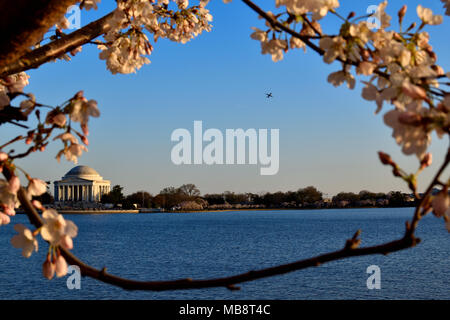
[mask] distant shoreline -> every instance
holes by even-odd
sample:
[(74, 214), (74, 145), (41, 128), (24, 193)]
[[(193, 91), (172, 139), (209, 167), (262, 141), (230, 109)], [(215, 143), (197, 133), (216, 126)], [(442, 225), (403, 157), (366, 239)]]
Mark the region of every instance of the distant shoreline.
[[(168, 214), (173, 213), (205, 213), (247, 211), (289, 211), (320, 210), (337, 210), (354, 209), (358, 209), (395, 208), (413, 208), (414, 206), (391, 207), (388, 206), (384, 207), (349, 207), (339, 208), (335, 207), (331, 208), (245, 208), (210, 210), (178, 210), (156, 211), (141, 211), (137, 209), (133, 210), (91, 210), (59, 210), (58, 213), (65, 214), (92, 214), (96, 215), (101, 214), (147, 214), (164, 213)], [(21, 210), (17, 210), (16, 213), (19, 214), (25, 214), (25, 212)]]

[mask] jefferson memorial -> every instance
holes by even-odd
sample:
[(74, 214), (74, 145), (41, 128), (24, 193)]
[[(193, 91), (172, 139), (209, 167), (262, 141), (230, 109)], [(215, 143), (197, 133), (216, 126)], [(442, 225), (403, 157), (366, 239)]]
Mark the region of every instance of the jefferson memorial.
[(66, 202), (99, 202), (104, 194), (108, 194), (110, 191), (110, 180), (104, 180), (97, 171), (87, 166), (76, 166), (66, 173), (60, 181), (54, 181), (54, 194), (55, 202), (63, 203)]

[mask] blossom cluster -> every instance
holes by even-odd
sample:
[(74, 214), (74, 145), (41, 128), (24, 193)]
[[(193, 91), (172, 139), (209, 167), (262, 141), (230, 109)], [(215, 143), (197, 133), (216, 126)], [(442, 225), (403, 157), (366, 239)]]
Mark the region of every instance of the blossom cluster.
[[(34, 129), (27, 131), (26, 135), (20, 136), (20, 140), (24, 140), (26, 145), (29, 145), (29, 152), (44, 151), (47, 145), (52, 132), (57, 129), (65, 131), (52, 140), (62, 140), (64, 147), (58, 153), (56, 157), (58, 161), (64, 155), (67, 160), (76, 163), (79, 156), (81, 156), (82, 152), (87, 150), (89, 130), (88, 124), (90, 117), (99, 117), (100, 113), (97, 104), (96, 100), (89, 100), (84, 97), (83, 91), (80, 91), (61, 106), (52, 107), (43, 105), (37, 102), (33, 93), (24, 93), (23, 90), (28, 83), (29, 76), (23, 72), (0, 79), (0, 111), (9, 106), (8, 111), (16, 117), (20, 114), (19, 120), (27, 120), (30, 115), (34, 112), (40, 124)], [(45, 120), (41, 122), (41, 107), (46, 107), (51, 109), (45, 116)], [(26, 97), (20, 103), (18, 107), (14, 107), (11, 103), (20, 96)], [(72, 122), (78, 122), (80, 125), (81, 133), (73, 128)], [(82, 145), (75, 136), (76, 135), (81, 139)], [(9, 113), (4, 110), (5, 115)], [(13, 159), (17, 156), (10, 156)], [(5, 153), (0, 149), (7, 156), (9, 155)]]
[[(51, 279), (55, 273), (59, 277), (64, 276), (67, 272), (67, 264), (64, 258), (60, 253), (59, 248), (61, 247), (69, 250), (73, 248), (73, 242), (72, 238), (76, 237), (78, 231), (76, 225), (71, 221), (66, 220), (53, 209), (45, 209), (39, 201), (33, 199), (33, 197), (43, 195), (47, 190), (47, 183), (39, 179), (30, 177), (26, 174), (28, 185), (24, 190), (24, 194), (36, 209), (42, 210), (43, 226), (34, 231), (32, 231), (22, 224), (17, 224), (14, 228), (17, 233), (11, 240), (11, 244), (16, 248), (21, 249), (24, 257), (29, 258), (34, 251), (38, 252), (38, 244), (37, 235), (40, 233), (43, 239), (49, 242), (51, 252), (53, 249), (53, 255), (48, 255), (43, 267), (43, 273), (46, 278)], [(21, 185), (19, 177), (13, 173), (9, 180), (0, 179), (0, 226), (5, 225), (10, 223), (12, 217), (16, 214), (15, 209), (19, 206), (18, 195)], [(0, 166), (3, 170), (6, 165), (11, 172), (14, 172), (13, 167), (6, 153), (0, 151)]]
[[(175, 42), (186, 43), (205, 31), (210, 32), (212, 16), (205, 7), (208, 1), (201, 0), (198, 5), (189, 7), (189, 0), (178, 0), (174, 1), (164, 0), (155, 1), (141, 0), (132, 0), (128, 1), (118, 0), (116, 9), (108, 24), (108, 32), (104, 35), (105, 42), (97, 46), (101, 51), (99, 58), (106, 61), (107, 67), (113, 74), (119, 73), (126, 74), (134, 72), (151, 61), (145, 56), (152, 54), (153, 48), (146, 33), (151, 34), (154, 42), (161, 38), (165, 38)], [(171, 9), (171, 1), (176, 8)]]

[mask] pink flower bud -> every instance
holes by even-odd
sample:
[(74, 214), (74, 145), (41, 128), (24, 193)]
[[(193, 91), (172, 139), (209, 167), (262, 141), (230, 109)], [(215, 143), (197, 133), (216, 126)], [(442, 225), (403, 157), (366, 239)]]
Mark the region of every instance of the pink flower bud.
[(14, 177), (13, 175), (9, 181), (9, 190), (12, 192), (10, 193), (16, 194), (20, 187), (20, 181), (18, 177), (14, 175)]
[(7, 215), (1, 212), (0, 213), (0, 225), (6, 225), (10, 223), (10, 217)]
[(40, 210), (43, 210), (44, 208), (40, 201), (36, 200), (32, 200), (32, 203), (34, 207)]
[(85, 91), (81, 90), (79, 91), (75, 94), (73, 98), (75, 99), (79, 99), (83, 98), (84, 94), (84, 92)]
[(8, 154), (4, 152), (0, 152), (0, 162), (3, 162), (7, 160), (8, 158)]
[(85, 136), (81, 136), (81, 138), (82, 142), (86, 145), (89, 145), (89, 141), (87, 137)]
[(56, 268), (54, 263), (52, 263), (50, 256), (50, 254), (48, 254), (46, 260), (43, 265), (43, 273), (44, 277), (50, 280), (54, 277), (55, 271)]
[(87, 124), (83, 124), (82, 123), (81, 128), (85, 136), (88, 136), (89, 134), (89, 130)]
[(407, 10), (407, 6), (406, 5), (402, 5), (404, 6), (399, 10), (398, 15), (400, 21), (402, 21), (404, 16), (405, 16)]
[(402, 88), (404, 94), (409, 96), (414, 99), (423, 99), (423, 100), (427, 98), (426, 91), (421, 87), (415, 85), (408, 82), (405, 82), (402, 87)]
[(430, 153), (428, 153), (422, 158), (421, 163), (421, 169), (423, 169), (431, 165), (432, 163), (432, 154)]
[(444, 190), (440, 192), (433, 198), (432, 202), (433, 212), (436, 217), (441, 217), (446, 214), (446, 212), (448, 209), (450, 205), (450, 199), (447, 193), (447, 190), (444, 189)]
[(72, 238), (65, 234), (61, 240), (61, 244), (64, 248), (69, 250), (73, 249), (73, 242)]
[(385, 165), (395, 165), (395, 163), (394, 163), (389, 155), (380, 151), (379, 150), (378, 154), (381, 162)]
[(408, 111), (404, 111), (406, 112), (403, 112), (399, 115), (398, 120), (400, 123), (413, 126), (419, 126), (422, 122), (422, 117), (418, 114), (414, 112)]
[(4, 209), (4, 213), (9, 216), (14, 216), (16, 213), (14, 208), (9, 206), (6, 206), (5, 204), (3, 211)]
[(59, 255), (57, 259), (56, 258), (55, 268), (56, 276), (59, 277), (65, 276), (67, 274), (68, 268), (67, 263), (63, 256)]

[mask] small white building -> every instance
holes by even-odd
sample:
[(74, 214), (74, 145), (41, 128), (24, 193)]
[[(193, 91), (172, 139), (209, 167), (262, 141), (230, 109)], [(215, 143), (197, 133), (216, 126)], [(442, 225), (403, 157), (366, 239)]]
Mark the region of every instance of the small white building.
[(104, 194), (108, 194), (110, 191), (110, 180), (104, 180), (97, 171), (87, 166), (76, 166), (66, 173), (60, 181), (54, 181), (54, 196), (55, 202), (61, 203), (70, 202), (85, 202), (90, 203), (95, 202), (99, 202)]

